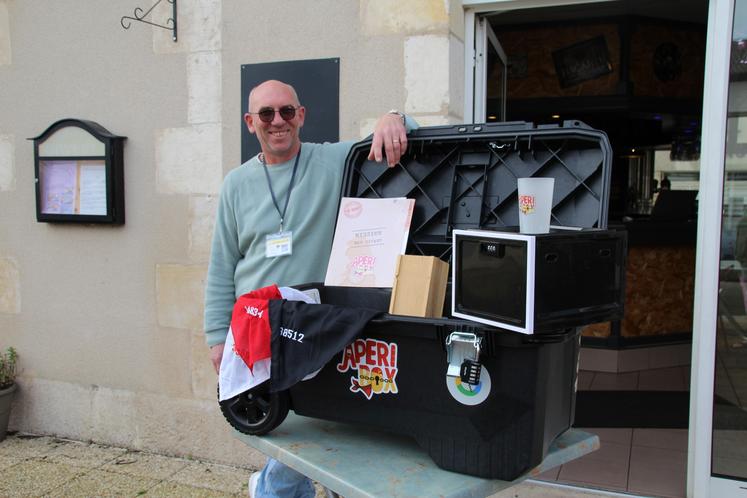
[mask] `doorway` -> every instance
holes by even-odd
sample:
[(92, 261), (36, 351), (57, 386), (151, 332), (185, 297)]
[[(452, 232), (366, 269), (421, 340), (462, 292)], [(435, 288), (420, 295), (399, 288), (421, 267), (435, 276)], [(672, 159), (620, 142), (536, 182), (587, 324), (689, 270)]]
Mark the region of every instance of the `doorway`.
[[(544, 479), (583, 486), (655, 496), (685, 497), (687, 470), (690, 363), (692, 343), (700, 140), (708, 7), (708, 0), (647, 2), (630, 0), (592, 3), (562, 2), (570, 5), (520, 9), (521, 2), (495, 2), (506, 10), (474, 12), (476, 27), (482, 21), (490, 27), (506, 59), (505, 71), (488, 47), (485, 53), (486, 81), (482, 90), (479, 71), (475, 71), (475, 105), (465, 111), (479, 121), (499, 121), (504, 107), (506, 120), (562, 126), (565, 120), (577, 120), (608, 133), (614, 153), (610, 206), (610, 225), (626, 229), (630, 237), (626, 318), (618, 323), (599, 324), (584, 331), (577, 416), (603, 439), (600, 452), (546, 475)], [(475, 33), (478, 66), (480, 62), (480, 28)], [(490, 68), (497, 68), (499, 78), (492, 78)]]

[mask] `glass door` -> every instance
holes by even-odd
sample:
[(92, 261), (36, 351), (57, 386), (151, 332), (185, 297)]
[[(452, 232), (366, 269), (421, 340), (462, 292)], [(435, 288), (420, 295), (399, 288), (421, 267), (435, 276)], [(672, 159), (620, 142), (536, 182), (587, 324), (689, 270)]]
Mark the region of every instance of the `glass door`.
[(712, 432), (711, 474), (714, 478), (711, 489), (711, 496), (719, 496), (726, 493), (736, 496), (747, 496), (747, 210), (745, 206), (747, 202), (747, 0), (737, 0), (734, 5), (733, 24), (731, 32), (723, 191), (723, 206), (721, 218), (721, 240), (716, 332)]

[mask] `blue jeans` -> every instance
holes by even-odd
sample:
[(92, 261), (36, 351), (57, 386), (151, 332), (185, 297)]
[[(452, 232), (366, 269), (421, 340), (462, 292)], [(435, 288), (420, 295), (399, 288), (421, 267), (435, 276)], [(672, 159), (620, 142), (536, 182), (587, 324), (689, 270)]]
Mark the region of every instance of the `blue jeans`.
[(278, 461), (270, 458), (265, 466), (262, 470), (258, 479), (256, 491), (257, 498), (314, 498), (315, 494), (315, 489), (310, 479)]

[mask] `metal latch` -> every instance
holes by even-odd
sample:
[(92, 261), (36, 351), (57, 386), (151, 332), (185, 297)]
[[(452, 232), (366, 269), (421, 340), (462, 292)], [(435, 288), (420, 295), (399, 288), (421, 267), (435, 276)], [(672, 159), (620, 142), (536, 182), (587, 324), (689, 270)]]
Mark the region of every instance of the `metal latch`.
[(453, 332), (446, 338), (447, 358), (448, 365), (447, 372), (447, 376), (452, 377), (459, 377), (461, 381), (474, 385), (479, 384), (479, 379), (481, 367), (479, 360), (482, 338), (473, 333), (457, 332)]

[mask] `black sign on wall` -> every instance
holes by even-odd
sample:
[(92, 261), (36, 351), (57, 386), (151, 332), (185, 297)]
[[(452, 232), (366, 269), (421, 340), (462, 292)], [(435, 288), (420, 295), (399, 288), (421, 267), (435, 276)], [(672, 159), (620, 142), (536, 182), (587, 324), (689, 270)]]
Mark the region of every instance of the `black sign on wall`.
[(271, 79), (280, 80), (293, 86), (298, 94), (300, 102), (306, 109), (305, 123), (300, 133), (302, 142), (335, 142), (339, 140), (339, 76), (340, 58), (274, 62), (270, 63), (246, 64), (241, 66), (241, 105), (240, 114), (242, 135), (241, 142), (241, 163), (245, 162), (261, 151), (256, 138), (248, 130), (243, 119), (244, 114), (247, 110), (249, 92), (261, 82)]
[(603, 35), (557, 50), (552, 53), (557, 74), (561, 88), (566, 88), (613, 72), (606, 41)]

